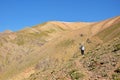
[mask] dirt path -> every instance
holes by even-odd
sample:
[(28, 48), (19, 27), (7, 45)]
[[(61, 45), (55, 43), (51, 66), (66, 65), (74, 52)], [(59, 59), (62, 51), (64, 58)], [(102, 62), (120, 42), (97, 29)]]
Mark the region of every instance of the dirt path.
[(27, 78), (32, 74), (35, 72), (33, 67), (31, 67), (25, 70), (19, 74), (18, 74), (14, 77), (13, 77), (10, 79), (8, 80), (23, 80)]
[(85, 76), (84, 80), (90, 80), (90, 78), (92, 75), (92, 73), (85, 68), (83, 66), (81, 62), (79, 60), (81, 59), (76, 59), (75, 61), (76, 67), (77, 67), (81, 69), (81, 73), (82, 71)]

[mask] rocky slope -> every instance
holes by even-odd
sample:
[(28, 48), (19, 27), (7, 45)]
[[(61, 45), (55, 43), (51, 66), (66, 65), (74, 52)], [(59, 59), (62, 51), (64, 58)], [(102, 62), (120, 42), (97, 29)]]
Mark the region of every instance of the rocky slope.
[[(13, 32), (9, 31), (2, 33), (0, 33), (0, 80), (95, 80), (93, 79), (99, 80), (103, 80), (101, 79), (108, 80), (119, 80), (120, 78), (119, 73), (120, 75), (119, 67), (120, 69), (120, 44), (120, 16), (113, 18), (99, 22), (90, 23), (80, 22), (58, 22), (54, 21), (52, 22), (48, 22), (35, 26), (21, 30), (17, 32)], [(80, 53), (79, 48), (80, 44), (84, 44), (86, 48), (86, 53), (83, 57)]]

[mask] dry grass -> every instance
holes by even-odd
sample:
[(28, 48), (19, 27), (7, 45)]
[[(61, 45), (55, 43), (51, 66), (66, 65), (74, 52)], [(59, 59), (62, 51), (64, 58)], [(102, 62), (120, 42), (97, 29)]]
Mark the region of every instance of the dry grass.
[[(119, 51), (119, 46), (118, 42), (114, 43), (116, 44), (115, 49), (107, 47), (110, 49), (110, 50), (97, 47), (96, 49), (92, 51), (91, 49), (92, 49), (99, 45), (103, 46), (105, 45), (101, 45), (102, 41), (100, 40), (106, 41), (116, 37), (120, 34), (119, 29), (119, 23), (113, 24), (115, 25), (109, 26), (107, 24), (107, 28), (102, 31), (97, 27), (101, 26), (104, 22), (104, 25), (106, 21), (103, 21), (103, 23), (75, 23), (55, 22), (49, 22), (29, 28), (23, 30), (15, 33), (15, 37), (13, 38), (8, 37), (12, 34), (6, 34), (6, 33), (1, 36), (0, 37), (0, 79), (5, 80), (11, 78), (11, 80), (17, 80), (17, 79), (17, 77), (21, 77), (22, 78), (18, 78), (18, 80), (37, 80), (42, 79), (40, 80), (45, 80), (45, 78), (49, 80), (57, 79), (64, 80), (69, 80), (71, 79), (76, 80), (80, 78), (81, 79), (88, 79), (89, 77), (84, 78), (86, 77), (83, 76), (88, 76), (86, 68), (82, 67), (82, 62), (78, 61), (82, 59), (87, 61), (89, 57), (90, 59), (90, 66), (93, 67), (89, 70), (93, 70), (97, 71), (99, 69), (96, 66), (99, 62), (101, 58), (106, 59), (106, 61), (110, 59), (111, 61), (111, 58), (104, 57), (107, 56), (105, 51), (110, 51), (111, 49), (114, 53)], [(87, 48), (85, 53), (85, 57), (82, 58), (79, 49), (80, 46), (79, 43), (84, 43)], [(18, 76), (22, 74), (26, 75), (25, 71), (29, 68), (31, 68), (32, 67), (36, 68), (34, 70), (35, 72), (28, 75), (28, 76), (30, 78)], [(108, 72), (99, 73), (105, 77), (107, 77), (106, 74)], [(114, 58), (114, 56), (120, 57), (119, 56), (119, 54), (112, 56), (113, 55), (109, 56)], [(89, 44), (86, 40), (89, 38), (91, 41)], [(88, 54), (86, 54), (88, 50), (91, 50)], [(80, 34), (84, 34), (81, 38)], [(96, 31), (92, 30), (95, 27)], [(95, 37), (92, 33), (96, 34), (96, 36)], [(106, 56), (100, 56), (104, 54)], [(95, 59), (92, 57), (94, 55)], [(117, 51), (113, 51), (116, 50), (117, 48)], [(83, 70), (79, 69), (82, 68)], [(72, 70), (77, 69), (74, 71)], [(114, 66), (114, 64), (111, 65)], [(111, 44), (113, 43), (112, 41)], [(99, 54), (94, 54), (97, 53)]]

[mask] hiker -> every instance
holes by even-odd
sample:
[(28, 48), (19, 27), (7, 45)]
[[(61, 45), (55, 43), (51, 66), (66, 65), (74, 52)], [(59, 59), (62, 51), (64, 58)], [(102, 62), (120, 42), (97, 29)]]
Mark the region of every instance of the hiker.
[(85, 47), (82, 45), (81, 44), (80, 51), (81, 49), (81, 54), (84, 55), (84, 53)]

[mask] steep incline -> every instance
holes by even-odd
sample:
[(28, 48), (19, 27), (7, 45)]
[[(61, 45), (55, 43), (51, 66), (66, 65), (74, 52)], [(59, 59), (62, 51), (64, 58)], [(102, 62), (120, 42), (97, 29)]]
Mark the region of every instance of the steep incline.
[[(79, 74), (82, 76), (83, 80), (86, 73), (93, 74), (89, 73), (85, 67), (81, 73), (81, 71), (79, 68), (80, 65), (82, 69), (83, 68), (81, 62), (79, 63), (81, 64), (77, 64), (78, 63), (81, 58), (79, 50), (80, 43), (85, 45), (86, 47), (86, 52), (90, 50), (99, 45), (103, 44), (104, 41), (110, 41), (110, 38), (113, 38), (118, 37), (119, 33), (119, 29), (120, 17), (116, 17), (104, 21), (92, 23), (76, 22), (48, 22), (35, 26), (21, 30), (22, 31), (14, 32), (0, 33), (0, 79), (5, 80), (9, 79), (14, 80), (14, 79), (21, 80), (25, 78), (29, 77), (28, 80), (34, 80), (34, 78), (37, 80), (43, 80), (46, 78), (53, 80), (51, 76), (52, 75), (51, 73), (55, 74), (53, 75), (54, 77), (56, 73), (59, 78), (59, 73), (62, 74), (60, 77), (61, 80), (75, 80), (71, 78), (76, 74), (82, 73), (84, 74)], [(71, 73), (71, 72), (74, 67), (75, 66), (71, 66), (68, 70), (69, 73), (70, 71), (70, 75), (67, 76), (65, 71), (64, 73), (64, 69), (66, 69), (65, 64), (68, 68), (71, 63), (72, 62), (68, 62), (72, 59), (73, 60), (72, 65), (76, 64), (78, 67), (74, 68), (79, 70), (76, 71), (76, 70)], [(24, 73), (26, 71), (32, 68), (32, 71), (29, 72), (32, 73), (22, 78), (21, 77)], [(75, 56), (79, 56), (76, 60), (71, 57), (77, 57)], [(108, 37), (104, 37), (105, 34)], [(85, 69), (87, 71), (83, 72)], [(115, 36), (112, 35), (115, 34)], [(66, 75), (67, 77), (64, 76)]]
[(94, 35), (99, 32), (109, 27), (110, 27), (115, 24), (120, 22), (120, 16), (113, 18), (103, 21), (97, 23), (92, 25), (92, 30), (91, 28), (93, 35)]

